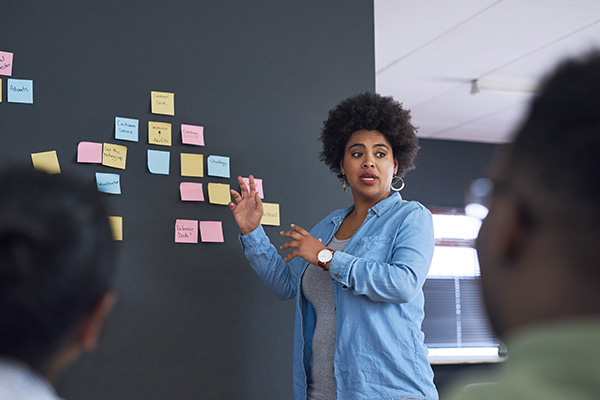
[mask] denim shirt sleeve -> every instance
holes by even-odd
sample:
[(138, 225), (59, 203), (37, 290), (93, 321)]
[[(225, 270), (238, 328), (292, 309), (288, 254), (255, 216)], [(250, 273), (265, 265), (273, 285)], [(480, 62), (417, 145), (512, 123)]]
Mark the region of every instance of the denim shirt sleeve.
[(271, 243), (262, 226), (260, 225), (255, 230), (245, 235), (240, 234), (239, 239), (243, 247), (245, 255), (252, 267), (263, 281), (273, 292), (278, 297), (283, 300), (296, 298), (298, 285), (298, 277), (294, 273), (291, 265), (296, 263), (300, 259), (295, 259), (288, 263), (279, 255), (275, 247)]
[[(390, 253), (387, 260), (375, 260), (365, 257), (364, 250), (359, 249), (351, 254), (344, 252), (335, 252), (330, 265), (330, 273), (336, 281), (352, 290), (358, 295), (364, 295), (375, 301), (382, 301), (400, 304), (409, 302), (420, 293), (428, 272), (432, 258), (434, 245), (433, 225), (431, 213), (423, 206), (417, 203), (415, 207), (407, 214), (395, 233), (395, 237), (388, 246), (382, 247), (378, 253)], [(382, 227), (389, 222), (384, 216), (373, 216)], [(393, 246), (390, 252), (389, 246)]]

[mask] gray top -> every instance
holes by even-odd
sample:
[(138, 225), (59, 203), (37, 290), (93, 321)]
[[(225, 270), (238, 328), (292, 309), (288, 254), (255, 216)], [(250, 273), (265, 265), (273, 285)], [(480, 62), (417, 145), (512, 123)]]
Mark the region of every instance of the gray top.
[[(335, 301), (332, 286), (332, 279), (328, 271), (324, 271), (320, 267), (309, 264), (302, 277), (302, 293), (315, 309), (316, 315), (316, 324), (312, 344), (312, 356), (310, 362), (310, 378), (308, 384), (308, 395), (307, 400), (334, 400), (336, 395), (336, 383), (334, 373), (334, 351), (336, 332), (336, 316)], [(327, 245), (331, 249), (337, 251), (343, 251), (350, 239), (339, 240), (334, 237)]]

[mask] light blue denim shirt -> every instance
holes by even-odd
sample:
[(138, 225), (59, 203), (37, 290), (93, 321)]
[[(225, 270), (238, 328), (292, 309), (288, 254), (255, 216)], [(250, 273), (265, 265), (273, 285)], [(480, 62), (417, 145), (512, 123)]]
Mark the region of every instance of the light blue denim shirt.
[[(350, 400), (439, 399), (433, 381), (433, 373), (428, 361), (421, 325), (424, 315), (424, 298), (422, 290), (433, 254), (434, 242), (432, 218), (430, 212), (418, 202), (403, 200), (397, 192), (371, 207), (364, 222), (351, 239), (343, 252), (335, 252), (330, 265), (337, 317), (334, 366), (337, 385), (337, 399)], [(298, 257), (286, 264), (260, 226), (255, 231), (239, 237), (246, 256), (253, 268), (271, 290), (281, 299), (297, 299), (294, 338), (294, 395), (296, 400), (305, 400), (313, 334), (316, 320), (314, 309), (301, 293), (301, 277), (308, 265), (306, 261)], [(327, 244), (344, 219), (354, 207), (333, 211), (310, 231), (311, 235)]]

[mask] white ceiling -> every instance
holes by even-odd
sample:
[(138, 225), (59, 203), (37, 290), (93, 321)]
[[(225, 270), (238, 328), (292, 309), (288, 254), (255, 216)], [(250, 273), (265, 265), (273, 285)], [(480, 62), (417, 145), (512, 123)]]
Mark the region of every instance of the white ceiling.
[(419, 127), (419, 137), (496, 143), (509, 142), (511, 133), (526, 109), (530, 95), (507, 93), (471, 93), (472, 80), (479, 79), (510, 85), (534, 84), (561, 59), (583, 53), (595, 46), (600, 48), (600, 0), (375, 0), (375, 39), (376, 89), (379, 94), (392, 96), (412, 111), (413, 124)]

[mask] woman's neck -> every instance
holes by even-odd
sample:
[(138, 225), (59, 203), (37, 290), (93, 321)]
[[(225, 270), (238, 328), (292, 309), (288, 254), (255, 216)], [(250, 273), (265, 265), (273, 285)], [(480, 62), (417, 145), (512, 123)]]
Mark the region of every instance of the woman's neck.
[(378, 203), (391, 195), (391, 193), (383, 197), (377, 199), (365, 198), (354, 196), (354, 210), (351, 212), (354, 213), (356, 217), (361, 217), (364, 219), (368, 213), (369, 209)]

